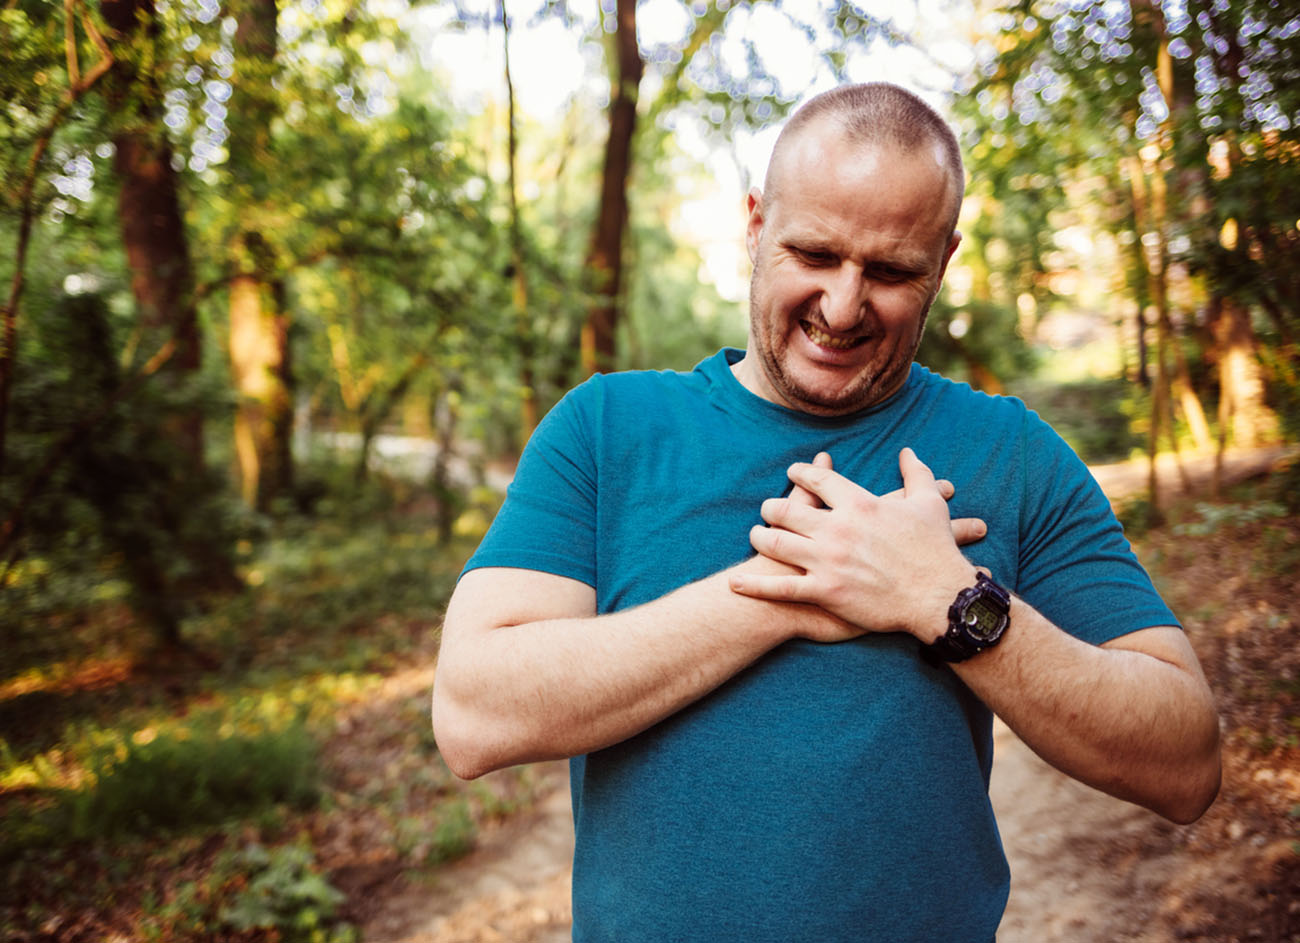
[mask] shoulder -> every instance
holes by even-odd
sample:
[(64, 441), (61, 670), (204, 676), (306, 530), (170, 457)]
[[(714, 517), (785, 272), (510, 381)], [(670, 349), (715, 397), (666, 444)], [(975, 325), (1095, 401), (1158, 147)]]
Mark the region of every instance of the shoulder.
[(1026, 426), (1050, 431), (1050, 427), (1019, 398), (976, 390), (967, 383), (950, 379), (914, 363), (905, 392), (912, 402), (921, 408), (942, 414), (950, 424), (975, 422), (985, 429), (991, 425), (1001, 428)]
[(673, 410), (707, 395), (713, 382), (708, 372), (698, 367), (694, 371), (658, 370), (634, 370), (592, 375), (567, 393), (553, 411), (582, 415), (589, 421), (602, 425), (612, 420), (620, 421), (635, 417), (643, 422), (650, 421), (657, 415)]

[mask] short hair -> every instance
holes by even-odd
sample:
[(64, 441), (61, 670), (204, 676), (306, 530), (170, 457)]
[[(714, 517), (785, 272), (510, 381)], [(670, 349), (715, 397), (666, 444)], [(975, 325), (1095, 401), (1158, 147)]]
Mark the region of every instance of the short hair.
[(783, 148), (808, 126), (823, 118), (835, 122), (851, 142), (858, 144), (890, 143), (905, 151), (915, 151), (928, 144), (939, 145), (946, 168), (956, 189), (956, 201), (952, 210), (951, 229), (955, 230), (965, 187), (964, 167), (957, 138), (951, 128), (935, 110), (914, 93), (888, 82), (874, 82), (841, 86), (815, 96), (798, 109), (785, 124), (775, 144), (765, 186), (771, 187), (771, 170)]

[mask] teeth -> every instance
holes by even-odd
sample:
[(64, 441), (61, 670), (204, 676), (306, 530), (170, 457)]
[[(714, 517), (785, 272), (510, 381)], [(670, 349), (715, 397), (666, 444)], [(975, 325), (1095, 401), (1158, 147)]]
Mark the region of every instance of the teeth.
[(805, 323), (803, 326), (806, 333), (812, 341), (820, 346), (841, 350), (848, 349), (857, 343), (858, 338), (836, 338), (823, 332), (810, 324)]

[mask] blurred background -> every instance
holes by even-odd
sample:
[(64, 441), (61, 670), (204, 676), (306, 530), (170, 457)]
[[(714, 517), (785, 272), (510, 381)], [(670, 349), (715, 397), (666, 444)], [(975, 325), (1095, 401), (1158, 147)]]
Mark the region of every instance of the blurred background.
[(395, 888), (417, 886), (555, 788), (551, 771), (526, 767), (459, 784), (438, 760), (426, 716), (440, 613), (461, 566), (490, 521), (523, 443), (547, 408), (594, 370), (689, 368), (722, 345), (743, 346), (747, 321), (743, 194), (759, 184), (779, 122), (805, 98), (843, 81), (893, 80), (915, 90), (953, 121), (968, 161), (962, 244), (931, 317), (919, 360), (985, 391), (1023, 396), (1098, 470), (1143, 558), (1191, 632), (1224, 709), (1229, 778), (1218, 812), (1177, 836), (1196, 855), (1253, 847), (1250, 906), (1203, 900), (1205, 934), (1262, 925), (1300, 933), (1293, 891), (1300, 871), (1300, 661), (1296, 649), (1300, 401), (1300, 14), (1286, 0), (913, 0), (898, 4), (835, 0), (496, 0), (236, 0), (7, 0), (0, 12), (0, 247), (0, 930), (11, 940), (360, 939)]

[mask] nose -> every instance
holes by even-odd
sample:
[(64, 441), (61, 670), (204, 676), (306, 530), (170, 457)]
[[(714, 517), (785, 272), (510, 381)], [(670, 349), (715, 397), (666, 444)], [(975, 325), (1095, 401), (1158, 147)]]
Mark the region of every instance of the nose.
[(820, 298), (820, 312), (828, 328), (836, 332), (847, 332), (858, 326), (864, 317), (867, 300), (867, 281), (852, 265), (841, 265), (828, 279)]

